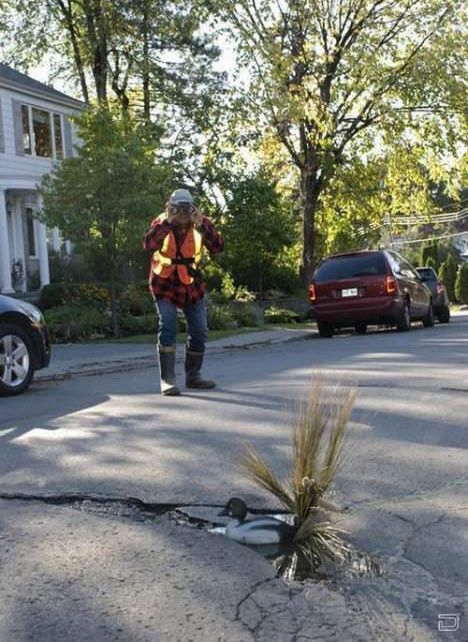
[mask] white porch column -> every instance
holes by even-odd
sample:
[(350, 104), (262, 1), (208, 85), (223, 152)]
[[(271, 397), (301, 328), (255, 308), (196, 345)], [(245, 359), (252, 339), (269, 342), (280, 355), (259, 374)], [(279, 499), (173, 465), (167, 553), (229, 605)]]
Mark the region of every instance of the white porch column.
[[(37, 221), (38, 250), (39, 258), (40, 281), (42, 287), (50, 283), (49, 264), (47, 242), (47, 231), (46, 226), (42, 221)], [(37, 207), (39, 213), (42, 209), (42, 198), (38, 195)]]
[(0, 277), (1, 293), (8, 294), (15, 293), (12, 287), (11, 274), (11, 260), (9, 247), (6, 202), (6, 194), (4, 189), (0, 189)]
[(20, 290), (25, 293), (27, 292), (27, 268), (24, 243), (23, 218), (23, 214), (22, 201), (17, 197), (15, 203), (14, 215), (16, 235), (16, 259), (21, 259), (23, 266), (24, 279)]

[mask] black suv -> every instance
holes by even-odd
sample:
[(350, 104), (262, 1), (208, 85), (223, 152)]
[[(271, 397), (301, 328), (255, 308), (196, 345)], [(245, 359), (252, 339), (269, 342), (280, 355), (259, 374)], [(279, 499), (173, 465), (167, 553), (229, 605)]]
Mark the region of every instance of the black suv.
[(50, 343), (49, 336), (43, 316), (40, 310), (31, 304), (8, 296), (0, 295), (0, 395), (15, 395), (21, 393), (29, 386), (35, 371), (48, 366), (50, 361)]
[(416, 269), (425, 285), (429, 288), (432, 294), (432, 299), (434, 315), (437, 317), (440, 323), (449, 323), (450, 319), (450, 312), (449, 301), (446, 289), (442, 281), (438, 278), (436, 273), (432, 267), (418, 267)]

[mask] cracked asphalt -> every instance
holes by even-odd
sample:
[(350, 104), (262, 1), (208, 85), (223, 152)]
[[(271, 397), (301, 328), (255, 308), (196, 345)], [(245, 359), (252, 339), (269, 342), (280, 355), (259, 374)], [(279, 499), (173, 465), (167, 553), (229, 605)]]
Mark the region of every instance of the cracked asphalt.
[[(425, 330), (415, 325), (410, 333), (372, 332), (364, 336), (343, 335), (329, 340), (311, 339), (293, 343), (211, 356), (205, 373), (219, 382), (217, 391), (191, 392), (178, 399), (157, 396), (155, 368), (35, 384), (25, 396), (0, 402), (0, 642), (109, 641), (236, 640), (367, 640), (468, 640), (468, 316), (460, 314), (448, 325)], [(382, 577), (342, 575), (325, 581), (283, 582), (260, 555), (233, 542), (198, 529), (181, 527), (164, 515), (137, 521), (124, 512), (111, 515), (13, 498), (18, 494), (37, 495), (77, 493), (116, 497), (136, 497), (148, 502), (223, 504), (230, 495), (242, 495), (252, 507), (270, 506), (272, 501), (244, 479), (236, 463), (244, 440), (251, 441), (280, 474), (286, 471), (290, 410), (317, 374), (325, 381), (358, 386), (359, 393), (350, 427), (346, 461), (337, 478), (334, 500), (349, 509), (331, 517), (348, 532), (347, 538), (359, 549), (375, 555), (384, 568)]]

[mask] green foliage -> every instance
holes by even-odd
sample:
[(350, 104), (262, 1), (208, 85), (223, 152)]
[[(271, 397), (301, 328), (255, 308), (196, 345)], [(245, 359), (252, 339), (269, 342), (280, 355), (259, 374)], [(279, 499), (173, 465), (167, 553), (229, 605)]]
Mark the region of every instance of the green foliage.
[(238, 324), (230, 310), (227, 306), (216, 304), (209, 304), (208, 309), (208, 327), (213, 330), (217, 330), (230, 329), (238, 327)]
[[(151, 217), (161, 209), (169, 175), (165, 167), (154, 163), (154, 141), (148, 138), (145, 130), (126, 116), (116, 115), (108, 110), (88, 110), (76, 119), (79, 135), (82, 141), (75, 157), (66, 159), (42, 180), (41, 190), (44, 200), (44, 215), (47, 225), (59, 227), (64, 235), (76, 244), (78, 252), (99, 264), (101, 280), (110, 280), (112, 292), (120, 275), (128, 268), (130, 257), (141, 244), (141, 239)], [(114, 332), (117, 333), (115, 305), (112, 305)]]
[[(253, 0), (231, 3), (221, 0), (209, 3), (226, 23), (237, 43), (239, 71), (243, 74), (248, 70), (250, 82), (245, 83), (245, 116), (248, 134), (275, 138), (283, 147), (289, 163), (274, 155), (283, 177), (289, 177), (300, 197), (304, 245), (302, 255), (305, 278), (310, 280), (318, 251), (364, 246), (379, 239), (372, 222), (381, 223), (385, 214), (430, 212), (432, 204), (430, 183), (443, 183), (453, 192), (459, 188), (461, 140), (466, 140), (466, 85), (461, 53), (466, 43), (465, 17), (461, 2), (448, 3), (444, 0), (423, 0), (413, 3), (343, 0), (339, 2), (299, 3), (288, 1), (278, 4)], [(350, 183), (350, 172), (358, 179)]]
[(73, 341), (89, 339), (111, 335), (111, 324), (109, 314), (89, 304), (70, 304), (45, 310), (44, 314), (51, 337), (53, 342)]
[(456, 302), (457, 298), (455, 290), (455, 286), (457, 275), (458, 265), (453, 253), (449, 253), (448, 257), (442, 264), (439, 271), (439, 276), (445, 285), (450, 302)]
[(458, 300), (461, 304), (468, 304), (468, 263), (464, 262), (459, 267), (456, 280), (455, 287), (455, 293)]
[(130, 313), (131, 315), (136, 316), (155, 314), (155, 309), (153, 300), (148, 290), (148, 286), (146, 282), (137, 283), (132, 283), (125, 286), (119, 298), (119, 309)]
[(438, 272), (438, 266), (436, 260), (431, 256), (430, 256), (426, 259), (425, 266), (433, 268), (436, 273)]
[(102, 310), (110, 307), (110, 297), (109, 288), (95, 283), (57, 283), (44, 286), (41, 290), (39, 301), (39, 307), (44, 310), (64, 305), (92, 305)]
[(125, 311), (119, 312), (118, 318), (120, 331), (123, 336), (127, 336), (143, 334), (154, 334), (156, 341), (156, 334), (157, 326), (156, 317), (154, 312), (143, 314), (144, 315), (135, 316)]
[(59, 306), (65, 303), (67, 296), (67, 286), (61, 282), (42, 286), (39, 299), (39, 306), (42, 311)]
[(279, 268), (281, 253), (295, 242), (295, 232), (290, 203), (279, 193), (274, 180), (262, 171), (233, 180), (227, 199), (226, 211), (222, 228), (226, 243), (221, 263), (229, 271), (223, 281), (223, 291), (227, 293), (229, 284), (233, 297), (238, 286), (245, 286), (262, 296), (265, 290), (275, 286), (274, 277)]
[(430, 242), (422, 245), (419, 265), (424, 266), (429, 266), (434, 268), (437, 273), (440, 266), (439, 249), (438, 243)]
[(256, 306), (256, 304), (243, 301), (235, 301), (228, 305), (233, 318), (239, 327), (255, 327), (259, 325), (261, 321), (261, 314)]
[(99, 272), (93, 273), (89, 265), (80, 260), (80, 258), (75, 251), (72, 256), (61, 256), (59, 253), (49, 250), (49, 258), (50, 280), (52, 284), (58, 283), (71, 282), (75, 283), (82, 282), (88, 282), (99, 277)]
[(300, 321), (300, 315), (292, 310), (279, 308), (274, 306), (272, 306), (266, 309), (264, 314), (265, 322), (270, 323), (291, 323)]

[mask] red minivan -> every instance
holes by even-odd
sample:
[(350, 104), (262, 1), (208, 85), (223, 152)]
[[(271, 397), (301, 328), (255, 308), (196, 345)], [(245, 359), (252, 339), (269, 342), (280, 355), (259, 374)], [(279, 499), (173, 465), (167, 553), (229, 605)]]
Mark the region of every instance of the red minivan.
[(409, 331), (412, 321), (421, 320), (425, 327), (432, 327), (434, 323), (430, 290), (425, 286), (416, 270), (402, 257), (394, 251), (384, 250), (380, 251), (362, 251), (339, 254), (325, 258), (318, 264), (309, 288), (309, 295), (313, 316), (317, 320), (320, 337), (331, 337), (335, 329), (341, 328), (354, 327), (357, 333), (364, 334), (369, 324), (396, 326), (399, 331)]

